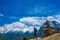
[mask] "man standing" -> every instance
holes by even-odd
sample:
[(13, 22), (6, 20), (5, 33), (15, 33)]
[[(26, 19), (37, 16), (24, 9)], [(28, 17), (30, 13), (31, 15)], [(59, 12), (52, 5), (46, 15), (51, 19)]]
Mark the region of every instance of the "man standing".
[(34, 38), (37, 40), (37, 30), (34, 26)]

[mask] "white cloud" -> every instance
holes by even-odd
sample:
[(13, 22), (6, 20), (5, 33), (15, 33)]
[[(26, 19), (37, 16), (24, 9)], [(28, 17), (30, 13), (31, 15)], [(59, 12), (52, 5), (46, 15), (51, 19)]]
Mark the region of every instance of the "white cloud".
[(11, 23), (12, 24), (6, 24), (1, 27), (0, 28), (0, 33), (6, 33), (12, 31), (13, 32), (18, 31), (16, 32), (20, 31), (24, 32), (24, 33), (28, 31), (29, 33), (30, 31), (30, 33), (34, 31), (34, 27), (38, 28), (36, 29), (39, 30), (39, 29), (43, 24), (46, 20), (46, 19), (50, 21), (56, 21), (60, 23), (60, 15), (55, 15), (57, 16), (53, 16), (43, 17), (28, 17), (20, 18), (19, 21)]
[[(25, 18), (21, 18), (20, 21), (21, 22), (28, 26), (28, 30), (26, 27), (26, 31), (32, 32), (34, 29), (33, 29), (35, 26), (38, 31), (41, 26), (42, 24), (43, 26), (43, 24), (46, 20), (46, 18), (44, 17), (27, 17)], [(43, 22), (42, 23), (42, 21), (43, 21)], [(30, 29), (31, 29), (31, 30), (30, 31)]]
[(3, 17), (5, 15), (1, 14), (0, 15), (1, 16)]
[(34, 27), (32, 26), (28, 27), (25, 27), (23, 30), (24, 33), (28, 31), (30, 33), (32, 33), (34, 31)]
[(56, 17), (56, 21), (60, 23), (60, 15), (57, 15)]
[(24, 33), (29, 30), (28, 29), (26, 26), (23, 30)]
[(4, 27), (0, 27), (0, 33), (4, 33), (5, 29)]
[(28, 27), (28, 32), (30, 32), (30, 33), (34, 31), (34, 27), (32, 26), (30, 27)]
[[(25, 24), (27, 23), (32, 25), (41, 25), (41, 23), (43, 23), (45, 20), (43, 20), (43, 18), (40, 18), (40, 17), (27, 17), (27, 18), (22, 18), (22, 19), (20, 19), (20, 22), (25, 23)], [(42, 20), (41, 20), (42, 19)], [(42, 22), (43, 21), (43, 22)]]
[(56, 22), (60, 23), (60, 13), (59, 15), (49, 16), (48, 15), (47, 20), (52, 21), (58, 21)]
[(54, 17), (53, 16), (49, 16), (48, 15), (47, 20), (53, 21), (54, 19)]
[(12, 30), (13, 32), (17, 31), (21, 31), (21, 29), (19, 28), (15, 28)]
[(15, 22), (11, 24), (5, 24), (4, 26), (6, 30), (5, 34), (6, 33), (10, 31), (22, 31), (23, 29), (26, 25), (22, 24), (24, 23), (19, 22)]
[[(41, 19), (43, 18), (35, 17), (27, 17), (25, 18), (21, 18), (20, 21), (11, 23), (12, 24), (6, 24), (4, 25), (2, 30), (0, 30), (1, 31), (6, 33), (11, 31), (15, 32), (16, 31), (20, 31), (24, 32), (28, 31), (29, 32), (33, 32), (34, 29), (32, 28), (36, 27), (38, 29), (41, 27), (39, 26), (43, 24), (41, 23), (43, 23)], [(43, 21), (45, 21), (44, 19)], [(26, 25), (26, 23), (27, 23), (27, 24)]]

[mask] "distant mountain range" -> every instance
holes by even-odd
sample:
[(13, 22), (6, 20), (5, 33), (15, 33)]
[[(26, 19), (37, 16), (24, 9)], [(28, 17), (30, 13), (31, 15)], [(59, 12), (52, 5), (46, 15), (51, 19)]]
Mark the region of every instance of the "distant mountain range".
[[(20, 32), (13, 32), (3, 33), (4, 36), (9, 38), (18, 37), (28, 36), (32, 36), (34, 33), (35, 32), (29, 33), (28, 31), (24, 33), (21, 31), (22, 32), (18, 31)], [(55, 29), (60, 30), (60, 23), (59, 23), (56, 21), (48, 21), (52, 29)], [(40, 37), (42, 36), (43, 29), (42, 28), (43, 24), (37, 32), (37, 36)]]

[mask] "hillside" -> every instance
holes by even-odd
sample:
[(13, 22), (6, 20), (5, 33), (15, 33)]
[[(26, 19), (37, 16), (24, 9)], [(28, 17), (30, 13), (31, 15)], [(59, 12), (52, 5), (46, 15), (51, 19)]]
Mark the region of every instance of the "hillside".
[[(39, 38), (36, 40), (60, 40), (60, 33), (56, 33), (54, 34), (44, 38)], [(29, 40), (33, 40), (35, 39), (31, 39)]]

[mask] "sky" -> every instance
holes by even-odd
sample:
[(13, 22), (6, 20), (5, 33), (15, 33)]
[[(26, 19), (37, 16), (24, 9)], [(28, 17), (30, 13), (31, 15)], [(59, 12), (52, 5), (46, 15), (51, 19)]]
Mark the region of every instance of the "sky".
[[(13, 28), (15, 32), (16, 30), (21, 30), (21, 28), (23, 29), (24, 32), (28, 30), (31, 31), (29, 30), (30, 29), (34, 30), (32, 28), (37, 25), (36, 24), (40, 26), (40, 25), (42, 25), (42, 23), (44, 23), (44, 22), (47, 18), (48, 20), (51, 19), (51, 20), (56, 20), (57, 21), (60, 22), (60, 21), (59, 21), (60, 19), (59, 18), (60, 18), (60, 0), (0, 0), (0, 28), (2, 28), (2, 30), (1, 31), (4, 31), (5, 30), (4, 28), (7, 28), (7, 32), (12, 30)], [(29, 28), (24, 28), (24, 26)], [(8, 28), (12, 27), (11, 29)], [(43, 22), (41, 22), (41, 19)], [(33, 23), (33, 25), (31, 25)], [(20, 27), (21, 25), (22, 27)], [(16, 29), (15, 26), (16, 26)], [(38, 22), (36, 23), (36, 22)], [(29, 27), (29, 26), (31, 26)], [(56, 19), (57, 18), (57, 19)], [(40, 21), (39, 20), (40, 20)], [(40, 23), (41, 22), (41, 23)], [(14, 28), (15, 28), (15, 29)], [(23, 28), (24, 28), (24, 29)]]

